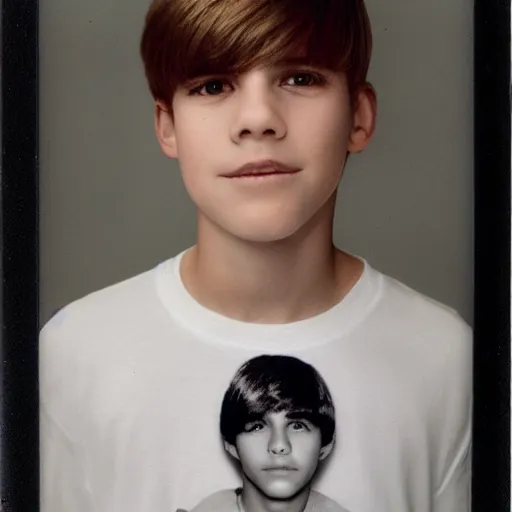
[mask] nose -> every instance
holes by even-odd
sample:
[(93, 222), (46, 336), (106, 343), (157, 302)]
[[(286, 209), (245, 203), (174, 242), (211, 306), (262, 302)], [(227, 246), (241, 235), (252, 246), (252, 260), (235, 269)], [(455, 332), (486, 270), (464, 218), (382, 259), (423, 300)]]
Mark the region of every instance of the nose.
[(238, 96), (235, 108), (235, 115), (232, 130), (231, 137), (234, 142), (239, 144), (246, 140), (251, 139), (259, 141), (269, 139), (279, 140), (285, 137), (286, 133), (286, 125), (279, 107), (279, 101), (275, 93), (271, 90), (267, 84), (253, 82), (244, 88), (241, 87), (238, 92)]
[(269, 441), (268, 450), (270, 454), (277, 455), (288, 455), (291, 451), (291, 444), (287, 435), (286, 432), (273, 432)]

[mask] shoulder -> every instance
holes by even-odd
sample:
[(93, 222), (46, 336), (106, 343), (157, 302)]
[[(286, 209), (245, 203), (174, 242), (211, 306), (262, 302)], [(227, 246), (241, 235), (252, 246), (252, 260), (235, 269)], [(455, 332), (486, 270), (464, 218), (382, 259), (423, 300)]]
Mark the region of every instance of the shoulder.
[(45, 339), (47, 334), (76, 326), (86, 328), (91, 325), (91, 320), (102, 321), (118, 312), (124, 312), (140, 305), (152, 291), (152, 285), (155, 269), (151, 269), (122, 281), (93, 292), (70, 303), (56, 312), (44, 326), (41, 333)]
[(451, 465), (456, 464), (466, 456), (471, 444), (473, 342), (472, 329), (454, 310), (414, 290), (394, 279), (383, 275), (382, 280), (382, 297), (372, 316), (380, 317), (378, 323), (390, 346), (394, 365), (402, 369), (409, 379), (410, 389), (416, 389), (418, 402), (422, 407), (431, 440), (438, 454), (436, 465), (436, 476), (449, 474)]
[(349, 512), (344, 508), (335, 501), (328, 497), (318, 492), (313, 490), (310, 495), (306, 509), (306, 512)]
[(431, 411), (430, 418), (435, 418), (434, 425), (440, 428), (444, 425), (447, 430), (456, 430), (456, 436), (464, 435), (467, 431), (470, 420), (472, 396), (473, 337), (471, 328), (453, 309), (414, 290), (393, 278), (380, 274), (381, 284), (380, 298), (368, 318), (363, 333), (366, 338), (375, 340), (371, 345), (373, 349), (381, 351), (377, 344), (385, 347), (385, 356), (389, 367), (398, 370), (408, 379), (411, 390), (414, 390), (425, 411)]
[(203, 500), (189, 512), (228, 512), (236, 510), (236, 495), (234, 489), (229, 489), (216, 492)]
[(427, 328), (441, 334), (445, 332), (452, 334), (459, 333), (468, 335), (471, 331), (469, 327), (456, 310), (430, 297), (415, 290), (396, 279), (376, 271), (372, 271), (380, 275), (382, 283), (382, 291), (381, 300), (379, 306), (385, 310), (388, 314), (402, 317), (404, 325), (407, 325), (407, 319), (411, 319), (410, 324)]
[(430, 360), (435, 364), (452, 364), (467, 369), (472, 353), (472, 329), (455, 310), (411, 288), (397, 280), (372, 269), (380, 280), (380, 297), (373, 310), (367, 319), (367, 326), (371, 329), (373, 325), (382, 335), (386, 335), (400, 341), (405, 355), (408, 349), (412, 349), (418, 354), (424, 353), (427, 358), (426, 363)]
[[(160, 265), (156, 267), (87, 295), (69, 304), (57, 311), (41, 329), (39, 337), (40, 352), (43, 359), (46, 354), (56, 350), (65, 352), (72, 344), (77, 345), (86, 340), (88, 345), (98, 338), (109, 336), (115, 339), (119, 331), (124, 332), (137, 324), (144, 316), (159, 310), (159, 303), (155, 280)], [(75, 345), (72, 350), (77, 350)]]
[(424, 389), (433, 392), (432, 400), (437, 401), (444, 399), (452, 401), (452, 405), (456, 407), (458, 403), (466, 410), (470, 394), (472, 379), (473, 337), (471, 328), (459, 315), (455, 310), (414, 290), (393, 278), (381, 274), (381, 292), (379, 301), (368, 318), (365, 333), (366, 337), (374, 335), (380, 343), (384, 342), (388, 348), (388, 353), (396, 365), (413, 369), (418, 379), (421, 375)]
[(155, 290), (154, 281), (156, 268), (133, 277), (90, 294), (71, 303), (59, 311), (48, 321), (39, 334), (39, 371), (40, 395), (43, 402), (52, 398), (53, 403), (57, 397), (66, 397), (70, 403), (77, 398), (75, 391), (79, 389), (86, 389), (88, 381), (93, 381), (99, 377), (98, 372), (102, 369), (108, 372), (132, 339), (149, 337), (148, 327), (158, 323), (154, 320), (159, 314), (158, 296)]

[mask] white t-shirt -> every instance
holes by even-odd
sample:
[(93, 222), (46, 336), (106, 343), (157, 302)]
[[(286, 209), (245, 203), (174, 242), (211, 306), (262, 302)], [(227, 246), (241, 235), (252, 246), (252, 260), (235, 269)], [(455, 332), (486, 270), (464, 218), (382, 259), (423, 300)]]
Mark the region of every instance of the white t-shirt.
[(238, 368), (249, 359), (263, 354), (292, 355), (313, 366), (325, 380), (336, 409), (336, 444), (314, 477), (313, 488), (351, 512), (468, 512), (470, 499), (472, 372), (472, 332), (456, 313), (366, 265), (360, 279), (340, 303), (316, 317), (288, 324), (272, 325), (251, 324), (229, 319), (202, 307), (186, 290), (178, 274), (182, 253), (147, 272), (87, 296), (65, 307), (48, 322), (40, 334), (41, 458), (41, 512), (174, 512), (178, 509), (191, 510), (205, 498), (221, 490), (238, 488), (241, 483), (239, 469), (224, 449), (219, 430), (219, 416), (223, 396)]

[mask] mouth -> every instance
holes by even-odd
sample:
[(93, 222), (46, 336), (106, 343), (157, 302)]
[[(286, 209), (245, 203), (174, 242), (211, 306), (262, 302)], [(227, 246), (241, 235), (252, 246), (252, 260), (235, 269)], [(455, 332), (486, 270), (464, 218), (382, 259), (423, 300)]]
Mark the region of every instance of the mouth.
[(272, 160), (265, 160), (257, 162), (252, 162), (245, 164), (233, 171), (221, 176), (233, 179), (252, 179), (257, 178), (261, 179), (276, 176), (286, 176), (298, 173), (300, 169), (286, 165), (284, 163)]
[(287, 473), (288, 472), (297, 471), (297, 468), (292, 467), (288, 466), (272, 466), (264, 468), (264, 471), (271, 472)]

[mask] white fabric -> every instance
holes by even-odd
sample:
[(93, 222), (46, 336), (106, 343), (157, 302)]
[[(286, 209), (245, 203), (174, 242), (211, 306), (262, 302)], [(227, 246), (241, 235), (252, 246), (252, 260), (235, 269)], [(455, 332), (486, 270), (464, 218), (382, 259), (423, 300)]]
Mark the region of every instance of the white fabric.
[(40, 332), (41, 447), (41, 512), (172, 512), (191, 509), (208, 496), (220, 490), (237, 488), (241, 482), (238, 469), (223, 449), (219, 434), (219, 413), (223, 395), (237, 369), (250, 358), (263, 353), (293, 355), (313, 365), (324, 378), (335, 402), (337, 443), (315, 479), (313, 488), (352, 512), (466, 512), (470, 510), (470, 474), (472, 362), (472, 332), (456, 313), (371, 268), (367, 261), (361, 279), (338, 305), (317, 317), (286, 325), (257, 325), (234, 321), (205, 309), (190, 296), (181, 282), (179, 269), (182, 253), (149, 271), (78, 300), (57, 313)]

